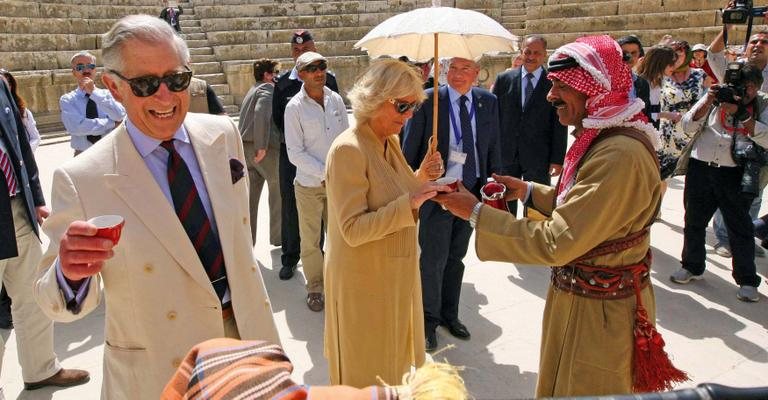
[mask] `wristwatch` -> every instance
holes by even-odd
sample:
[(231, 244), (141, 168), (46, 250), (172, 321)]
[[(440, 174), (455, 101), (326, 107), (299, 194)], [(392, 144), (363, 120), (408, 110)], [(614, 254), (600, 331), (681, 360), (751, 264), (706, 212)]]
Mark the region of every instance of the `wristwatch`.
[(478, 217), (479, 217), (480, 210), (483, 205), (482, 201), (477, 203), (475, 204), (469, 217), (469, 222), (471, 227), (474, 228), (476, 227)]

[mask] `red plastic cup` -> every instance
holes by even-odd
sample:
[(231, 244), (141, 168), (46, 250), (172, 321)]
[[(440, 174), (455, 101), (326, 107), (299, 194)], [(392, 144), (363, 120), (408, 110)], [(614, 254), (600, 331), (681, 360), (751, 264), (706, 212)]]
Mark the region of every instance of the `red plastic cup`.
[(451, 188), (451, 192), (457, 191), (458, 189), (458, 180), (457, 178), (449, 177), (444, 177), (440, 178), (435, 181), (437, 184), (447, 186)]
[(96, 226), (98, 230), (95, 236), (111, 239), (116, 246), (121, 236), (121, 232), (125, 222), (123, 217), (118, 215), (102, 215), (89, 219), (88, 222)]
[(505, 199), (507, 189), (505, 185), (489, 178), (489, 181), (481, 188), (481, 195), (483, 203), (495, 208), (509, 212), (507, 203)]

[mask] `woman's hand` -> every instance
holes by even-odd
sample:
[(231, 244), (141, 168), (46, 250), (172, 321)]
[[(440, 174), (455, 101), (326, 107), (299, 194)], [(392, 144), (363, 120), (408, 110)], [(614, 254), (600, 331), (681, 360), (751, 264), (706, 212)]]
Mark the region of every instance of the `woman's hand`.
[(463, 185), (463, 181), (458, 184), (458, 190), (451, 193), (441, 194), (434, 200), (437, 202), (446, 210), (455, 216), (465, 220), (469, 220), (473, 207), (480, 201)]
[(440, 185), (432, 181), (428, 181), (424, 183), (417, 189), (410, 194), (410, 201), (411, 209), (418, 210), (425, 201), (432, 198), (438, 194), (438, 192), (450, 192), (451, 188), (444, 185)]
[(426, 155), (422, 161), (416, 176), (423, 182), (437, 179), (445, 173), (441, 155), (439, 151), (434, 152)]
[(520, 179), (514, 177), (494, 174), (491, 176), (498, 182), (504, 184), (507, 188), (507, 192), (504, 200), (511, 201), (524, 199), (527, 193), (528, 189), (528, 183)]

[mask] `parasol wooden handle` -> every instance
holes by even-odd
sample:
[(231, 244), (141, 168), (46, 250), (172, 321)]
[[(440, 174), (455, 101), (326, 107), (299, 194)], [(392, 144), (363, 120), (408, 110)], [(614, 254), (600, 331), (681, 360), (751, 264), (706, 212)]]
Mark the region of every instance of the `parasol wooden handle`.
[(439, 81), (439, 69), (438, 46), (439, 39), (438, 38), (438, 33), (434, 33), (434, 47), (433, 70), (433, 105), (432, 134), (429, 140), (428, 154), (431, 154), (437, 151), (438, 137), (437, 139), (438, 116), (438, 103), (439, 95), (438, 97)]

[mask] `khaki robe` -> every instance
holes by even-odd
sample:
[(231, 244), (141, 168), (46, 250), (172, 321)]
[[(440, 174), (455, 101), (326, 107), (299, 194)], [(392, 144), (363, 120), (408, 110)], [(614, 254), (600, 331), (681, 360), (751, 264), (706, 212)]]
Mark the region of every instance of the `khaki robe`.
[(362, 387), (377, 384), (377, 375), (390, 384), (398, 383), (411, 366), (422, 366), (425, 356), (422, 302), (418, 258), (416, 216), (410, 208), (409, 192), (419, 184), (404, 158), (396, 135), (386, 138), (386, 148), (366, 124), (348, 129), (334, 141), (327, 158), (326, 181), (329, 220), (325, 264), (326, 299), (325, 322), (325, 354), (328, 360), (331, 383)]
[[(544, 221), (517, 220), (510, 214), (488, 207), (482, 207), (477, 224), (476, 248), (479, 259), (551, 266), (562, 266), (582, 255), (604, 241), (621, 238), (640, 230), (654, 217), (661, 194), (661, 185), (658, 168), (646, 148), (637, 140), (624, 136), (613, 136), (596, 144), (585, 155), (574, 186), (561, 206), (554, 208), (555, 188), (535, 184), (531, 195), (535, 208), (552, 217)], [(544, 310), (537, 397), (599, 395), (631, 393), (634, 313), (636, 300), (634, 296), (618, 300), (589, 299), (558, 290), (550, 286)], [(636, 263), (642, 260), (650, 246), (650, 236), (643, 243), (627, 250), (586, 260), (585, 264), (604, 266), (618, 266)], [(655, 322), (655, 303), (652, 286), (641, 292), (651, 322)]]

